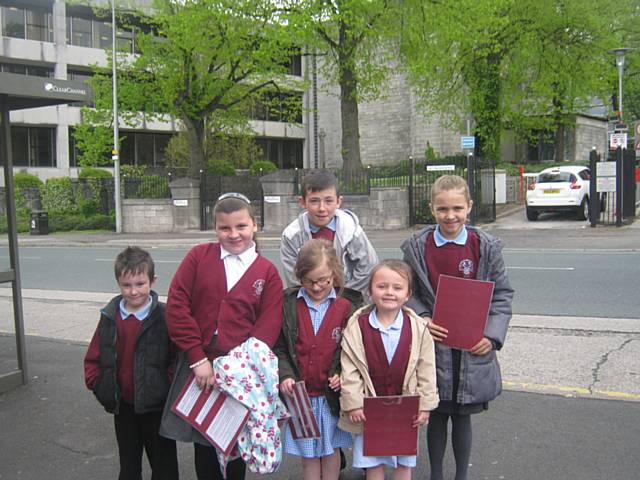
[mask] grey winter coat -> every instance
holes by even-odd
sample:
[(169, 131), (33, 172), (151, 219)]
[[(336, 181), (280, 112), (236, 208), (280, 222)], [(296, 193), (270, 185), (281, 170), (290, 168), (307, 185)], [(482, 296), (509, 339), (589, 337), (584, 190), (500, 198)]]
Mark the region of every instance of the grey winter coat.
[[(436, 341), (436, 364), (438, 389), (441, 400), (454, 401), (460, 404), (473, 404), (486, 402), (491, 400), (501, 393), (502, 383), (499, 364), (495, 352), (503, 346), (512, 312), (512, 301), (514, 292), (508, 280), (502, 253), (502, 244), (499, 239), (477, 228), (467, 227), (470, 231), (474, 231), (480, 239), (480, 256), (476, 279), (495, 282), (493, 295), (484, 335), (492, 341), (495, 349), (484, 355), (473, 355), (466, 351), (461, 352), (460, 373), (456, 399), (452, 399), (453, 379), (452, 349)], [(427, 237), (435, 231), (435, 226), (429, 226), (415, 233), (402, 244), (404, 259), (413, 269), (413, 295), (407, 304), (421, 316), (432, 317), (435, 294), (429, 280), (424, 254)]]
[[(378, 256), (360, 224), (357, 216), (349, 210), (337, 209), (335, 213), (336, 221), (336, 232), (334, 240), (334, 247), (345, 268), (345, 286), (354, 290), (360, 291), (366, 297), (369, 275), (372, 269), (378, 262)], [(312, 239), (307, 212), (303, 211), (299, 216), (286, 227), (282, 234), (280, 250), (280, 256), (285, 276), (285, 282), (288, 287), (295, 286), (299, 284), (293, 272), (300, 248), (308, 241)]]

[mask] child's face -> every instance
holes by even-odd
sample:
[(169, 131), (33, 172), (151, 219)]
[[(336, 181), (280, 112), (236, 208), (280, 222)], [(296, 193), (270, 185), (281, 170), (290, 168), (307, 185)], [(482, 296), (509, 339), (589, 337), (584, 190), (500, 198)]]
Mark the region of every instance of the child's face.
[(472, 207), (472, 201), (467, 199), (463, 191), (452, 189), (440, 192), (435, 197), (433, 203), (429, 205), (443, 236), (448, 239), (453, 239), (459, 234), (466, 222)]
[(395, 271), (385, 267), (382, 267), (375, 273), (371, 283), (370, 294), (371, 299), (376, 306), (378, 312), (389, 313), (398, 312), (410, 297), (410, 292), (407, 279)]
[(242, 253), (251, 247), (254, 235), (257, 231), (257, 226), (245, 208), (231, 213), (218, 213), (215, 220), (215, 230), (220, 244), (229, 252), (235, 255)]
[(334, 217), (336, 209), (339, 208), (342, 202), (342, 196), (338, 197), (335, 188), (328, 188), (328, 189), (312, 192), (308, 191), (305, 196), (299, 198), (299, 205), (308, 211), (309, 218), (309, 222), (316, 227), (323, 227), (328, 225)]
[(129, 272), (124, 272), (117, 281), (122, 295), (125, 301), (125, 306), (129, 312), (135, 312), (141, 309), (145, 305), (148, 300), (151, 289), (155, 280), (150, 279), (147, 272), (133, 274)]
[(323, 265), (307, 273), (301, 280), (303, 286), (312, 300), (317, 303), (323, 301), (330, 293), (333, 287), (333, 274), (328, 265), (325, 262)]

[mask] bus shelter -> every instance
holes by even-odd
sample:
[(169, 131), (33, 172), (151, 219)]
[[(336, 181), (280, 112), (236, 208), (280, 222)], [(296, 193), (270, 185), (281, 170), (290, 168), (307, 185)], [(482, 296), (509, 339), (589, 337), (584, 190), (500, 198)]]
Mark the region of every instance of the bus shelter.
[(88, 103), (91, 98), (90, 89), (82, 82), (35, 77), (8, 73), (0, 73), (0, 162), (3, 167), (5, 190), (4, 196), (8, 239), (7, 245), (8, 263), (4, 262), (0, 265), (0, 284), (11, 284), (14, 335), (15, 339), (15, 349), (11, 344), (11, 332), (3, 336), (0, 366), (4, 366), (0, 372), (0, 393), (28, 383), (28, 372), (22, 300), (16, 216), (16, 209), (14, 193), (10, 115), (11, 111), (76, 102)]

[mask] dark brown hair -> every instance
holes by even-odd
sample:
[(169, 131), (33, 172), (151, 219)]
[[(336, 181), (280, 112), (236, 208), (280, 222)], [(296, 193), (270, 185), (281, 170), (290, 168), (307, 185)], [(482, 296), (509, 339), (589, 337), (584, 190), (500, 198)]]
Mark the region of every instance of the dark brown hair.
[(372, 270), (369, 279), (368, 286), (368, 290), (370, 293), (373, 282), (373, 278), (378, 271), (384, 268), (389, 269), (397, 273), (406, 280), (408, 284), (409, 292), (412, 292), (412, 277), (413, 275), (411, 267), (404, 261), (397, 259), (385, 259), (378, 263)]
[(302, 189), (302, 197), (305, 198), (308, 193), (320, 191), (332, 188), (334, 188), (337, 196), (339, 195), (338, 181), (334, 174), (328, 170), (318, 169), (319, 170), (314, 170), (307, 174), (303, 179), (301, 187)]
[(130, 246), (118, 254), (115, 261), (114, 270), (116, 280), (119, 281), (122, 276), (126, 274), (132, 275), (143, 274), (147, 274), (151, 282), (153, 282), (155, 275), (155, 271), (154, 262), (150, 254), (145, 250), (136, 246)]
[(322, 239), (313, 239), (306, 242), (300, 250), (298, 256), (294, 269), (294, 273), (297, 279), (301, 282), (308, 273), (320, 267), (325, 261), (332, 273), (334, 285), (338, 290), (343, 290), (345, 281), (344, 269), (342, 264), (333, 245), (326, 240)]

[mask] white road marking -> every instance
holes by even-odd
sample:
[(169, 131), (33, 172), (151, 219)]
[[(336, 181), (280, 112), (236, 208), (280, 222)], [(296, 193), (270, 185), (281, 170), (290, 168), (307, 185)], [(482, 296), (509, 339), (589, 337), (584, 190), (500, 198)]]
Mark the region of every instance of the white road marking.
[[(154, 263), (179, 263), (183, 260), (158, 260), (154, 259)], [(114, 259), (95, 258), (94, 261), (101, 262), (114, 262)]]
[(514, 266), (507, 266), (507, 269), (529, 270), (551, 270), (572, 271), (576, 269), (573, 267), (536, 267)]

